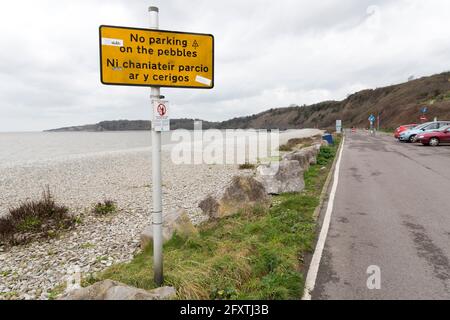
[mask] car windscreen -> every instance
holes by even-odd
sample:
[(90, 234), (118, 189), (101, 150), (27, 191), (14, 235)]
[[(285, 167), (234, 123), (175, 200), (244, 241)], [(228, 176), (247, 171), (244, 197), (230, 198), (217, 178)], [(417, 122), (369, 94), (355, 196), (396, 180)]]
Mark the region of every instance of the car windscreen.
[(421, 129), (431, 124), (429, 123), (426, 123), (419, 125), (413, 128), (410, 128), (416, 130)]

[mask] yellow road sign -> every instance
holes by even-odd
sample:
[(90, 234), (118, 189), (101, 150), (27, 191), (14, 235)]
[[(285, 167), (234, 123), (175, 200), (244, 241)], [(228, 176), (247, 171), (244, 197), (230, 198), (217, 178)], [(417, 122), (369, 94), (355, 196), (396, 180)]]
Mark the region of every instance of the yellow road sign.
[(209, 89), (214, 87), (214, 39), (212, 35), (208, 34), (189, 33), (169, 31), (109, 26), (100, 26), (100, 56), (101, 80), (102, 84), (115, 85), (154, 86), (167, 87), (204, 88)]

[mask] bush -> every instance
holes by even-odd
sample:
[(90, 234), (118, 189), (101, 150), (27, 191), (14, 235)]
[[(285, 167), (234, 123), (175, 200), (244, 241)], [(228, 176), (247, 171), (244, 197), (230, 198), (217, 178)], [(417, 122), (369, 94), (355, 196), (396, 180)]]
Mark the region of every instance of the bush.
[(243, 170), (248, 169), (254, 169), (255, 167), (255, 165), (247, 162), (243, 164), (241, 164), (239, 165), (239, 169)]
[(329, 146), (322, 146), (319, 153), (317, 157), (317, 164), (323, 166), (328, 164), (330, 160), (333, 160), (336, 152), (334, 147)]
[(24, 243), (39, 237), (53, 235), (60, 229), (66, 229), (73, 225), (75, 220), (70, 216), (68, 208), (64, 206), (56, 204), (48, 186), (42, 193), (42, 199), (22, 202), (18, 207), (10, 209), (8, 215), (0, 219), (0, 242), (10, 244), (15, 244)]
[(94, 213), (98, 214), (99, 215), (105, 215), (116, 211), (117, 209), (116, 204), (114, 201), (110, 200), (106, 200), (102, 203), (103, 202), (98, 202), (94, 207)]

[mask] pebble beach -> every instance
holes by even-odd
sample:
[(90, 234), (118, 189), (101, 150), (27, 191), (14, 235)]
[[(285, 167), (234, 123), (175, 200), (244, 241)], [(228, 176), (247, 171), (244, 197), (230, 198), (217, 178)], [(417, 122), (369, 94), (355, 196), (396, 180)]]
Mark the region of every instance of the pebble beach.
[[(49, 299), (54, 288), (64, 283), (69, 268), (79, 267), (84, 278), (96, 273), (114, 264), (129, 261), (139, 249), (141, 231), (151, 222), (151, 148), (147, 146), (133, 146), (133, 148), (80, 154), (17, 164), (4, 162), (0, 167), (0, 215), (7, 215), (8, 209), (27, 199), (38, 199), (45, 187), (49, 187), (57, 202), (68, 206), (72, 214), (80, 217), (79, 222), (74, 230), (61, 233), (58, 237), (39, 241), (13, 247), (7, 250), (0, 246), (0, 299)], [(163, 212), (181, 208), (186, 210), (195, 225), (205, 219), (197, 204), (209, 194), (217, 192), (224, 188), (233, 176), (239, 174), (252, 174), (251, 170), (239, 170), (237, 165), (201, 164), (192, 165), (184, 164), (174, 164), (171, 159), (170, 146), (163, 146), (162, 155), (163, 195)], [(118, 208), (117, 212), (104, 216), (95, 215), (91, 210), (96, 203), (107, 199), (115, 201)], [(310, 136), (322, 132), (318, 130), (308, 130), (283, 133), (281, 143), (292, 137)]]

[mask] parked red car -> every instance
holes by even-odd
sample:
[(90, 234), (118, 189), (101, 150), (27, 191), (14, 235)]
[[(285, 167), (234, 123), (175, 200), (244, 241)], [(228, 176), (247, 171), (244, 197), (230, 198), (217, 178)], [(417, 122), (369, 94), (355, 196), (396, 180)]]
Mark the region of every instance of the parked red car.
[(397, 139), (399, 139), (400, 135), (402, 132), (410, 129), (418, 125), (416, 124), (410, 124), (406, 125), (403, 125), (395, 129), (394, 136)]
[(446, 143), (450, 143), (450, 126), (445, 126), (435, 131), (423, 133), (424, 134), (418, 134), (417, 137), (417, 141), (419, 141), (424, 145), (437, 146), (440, 144)]

